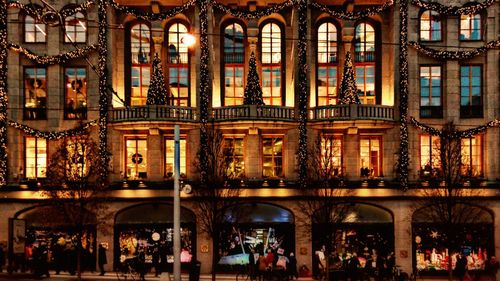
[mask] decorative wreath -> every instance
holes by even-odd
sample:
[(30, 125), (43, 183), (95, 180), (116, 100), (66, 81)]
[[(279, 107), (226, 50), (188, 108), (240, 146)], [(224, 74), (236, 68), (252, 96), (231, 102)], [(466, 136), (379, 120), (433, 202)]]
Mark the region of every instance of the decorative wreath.
[(137, 153), (132, 155), (131, 159), (134, 164), (141, 164), (143, 161), (143, 156), (141, 154)]

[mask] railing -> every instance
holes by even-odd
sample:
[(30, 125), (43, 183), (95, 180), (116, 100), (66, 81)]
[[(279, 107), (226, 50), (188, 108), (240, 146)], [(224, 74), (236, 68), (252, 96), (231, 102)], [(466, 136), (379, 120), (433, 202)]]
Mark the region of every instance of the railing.
[(216, 121), (236, 120), (253, 119), (262, 119), (295, 120), (295, 109), (291, 107), (258, 105), (241, 105), (239, 106), (232, 106), (226, 107), (214, 108), (212, 112), (212, 118)]
[(110, 112), (110, 122), (140, 121), (149, 121), (153, 120), (162, 121), (197, 121), (196, 109), (190, 107), (172, 106), (147, 105), (145, 106), (134, 106), (125, 108), (117, 109), (112, 109)]
[(363, 105), (351, 104), (349, 105), (339, 105), (321, 106), (314, 108), (310, 110), (310, 117), (313, 121), (330, 120), (351, 120), (358, 119), (379, 120), (383, 120), (394, 121), (394, 109), (392, 106), (376, 105)]

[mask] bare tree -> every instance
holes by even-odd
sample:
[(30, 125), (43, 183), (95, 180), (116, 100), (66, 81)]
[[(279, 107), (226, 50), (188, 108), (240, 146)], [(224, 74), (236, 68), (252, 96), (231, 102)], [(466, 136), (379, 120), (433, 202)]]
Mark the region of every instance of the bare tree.
[(51, 199), (50, 201), (54, 208), (64, 219), (71, 227), (75, 234), (76, 238), (76, 253), (77, 257), (76, 268), (78, 279), (81, 279), (82, 263), (82, 239), (86, 234), (90, 225), (95, 225), (97, 228), (98, 223), (106, 221), (108, 212), (105, 202), (105, 184), (99, 181), (100, 170), (104, 168), (98, 152), (98, 144), (91, 138), (90, 132), (86, 132), (80, 135), (68, 137), (62, 141), (51, 156), (47, 171), (47, 177), (50, 181), (48, 187), (42, 192), (45, 197)]
[(231, 148), (225, 147), (223, 133), (213, 125), (207, 129), (207, 156), (206, 171), (201, 171), (198, 155), (198, 168), (205, 178), (200, 186), (194, 190), (195, 202), (198, 212), (197, 216), (201, 231), (211, 238), (212, 242), (212, 267), (211, 271), (212, 275), (212, 280), (215, 281), (218, 254), (217, 254), (220, 231), (220, 226), (231, 222), (227, 215), (228, 209), (236, 203), (241, 193), (241, 188), (234, 186), (230, 186), (227, 181), (231, 179), (233, 174), (230, 170), (231, 160), (227, 155), (230, 154), (227, 150)]
[(351, 191), (345, 188), (345, 182), (339, 156), (341, 151), (340, 140), (336, 139), (333, 135), (327, 135), (319, 133), (316, 137), (313, 145), (309, 150), (309, 185), (307, 189), (302, 190), (304, 200), (299, 201), (298, 206), (304, 215), (298, 222), (311, 232), (321, 230), (321, 242), (324, 247), (326, 259), (324, 264), (326, 271), (326, 277), (329, 281), (329, 259), (330, 253), (336, 252), (341, 233), (338, 228), (338, 225), (344, 222), (346, 218), (353, 208), (352, 204), (345, 204), (348, 197), (352, 194)]

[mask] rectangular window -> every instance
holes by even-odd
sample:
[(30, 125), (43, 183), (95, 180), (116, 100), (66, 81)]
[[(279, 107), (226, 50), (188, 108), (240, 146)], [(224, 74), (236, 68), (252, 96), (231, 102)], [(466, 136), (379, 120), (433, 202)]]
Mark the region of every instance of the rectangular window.
[(342, 138), (337, 136), (325, 136), (327, 135), (321, 137), (321, 157), (320, 162), (321, 168), (323, 175), (328, 177), (333, 176), (342, 176)]
[(239, 138), (225, 137), (224, 140), (224, 154), (225, 162), (226, 176), (231, 179), (237, 178), (241, 178), (245, 176), (244, 155), (244, 142), (243, 138)]
[(420, 66), (420, 117), (425, 118), (442, 118), (442, 112), (443, 112), (441, 95), (442, 89), (442, 84), (441, 66)]
[(46, 139), (42, 138), (30, 137), (25, 137), (25, 177), (30, 179), (35, 178), (46, 178), (47, 162), (47, 143)]
[(168, 100), (171, 105), (178, 106), (189, 106), (189, 85), (188, 78), (189, 80), (188, 70), (188, 66), (176, 65), (169, 65), (169, 84), (170, 96)]
[(481, 16), (480, 14), (476, 14), (474, 15), (461, 15), (460, 18), (460, 40), (481, 40)]
[(66, 68), (65, 71), (66, 98), (65, 105), (65, 119), (87, 119), (87, 87), (86, 68), (76, 67), (78, 68)]
[(147, 93), (149, 88), (150, 82), (151, 66), (133, 66), (132, 69), (131, 83), (132, 88), (131, 95), (131, 106), (138, 106), (145, 105), (147, 98)]
[(482, 67), (478, 65), (462, 65), (460, 68), (460, 90), (461, 94), (460, 105), (460, 118), (483, 118), (482, 93)]
[(46, 30), (46, 25), (40, 22), (39, 21), (39, 20), (28, 15), (27, 14), (25, 18), (24, 29), (24, 38), (26, 43), (42, 43), (46, 42), (47, 33)]
[(244, 67), (237, 65), (227, 65), (226, 63), (225, 70), (225, 74), (224, 103), (225, 106), (232, 106), (239, 105), (243, 104), (244, 88)]
[(262, 166), (263, 173), (263, 177), (283, 177), (283, 171), (282, 169), (283, 165), (283, 137), (267, 137), (262, 139), (263, 153), (263, 163), (262, 161), (263, 167)]
[(129, 179), (135, 180), (147, 178), (147, 141), (145, 137), (130, 137), (125, 140), (126, 145), (125, 146), (126, 159), (125, 160), (126, 171), (125, 176)]
[[(174, 158), (174, 147), (175, 141), (172, 139), (166, 139), (165, 142), (165, 176), (170, 177), (174, 177), (174, 165), (175, 167)], [(181, 178), (186, 177), (186, 139), (181, 139), (179, 144), (180, 148), (180, 174)]]
[(262, 66), (262, 84), (263, 100), (265, 105), (273, 105), (280, 106), (282, 105), (281, 90), (281, 65), (275, 66)]
[(376, 104), (375, 83), (375, 65), (355, 65), (356, 80), (357, 90), (359, 98), (362, 104)]
[(25, 68), (24, 73), (24, 86), (25, 90), (24, 113), (24, 120), (40, 120), (47, 119), (47, 99), (46, 88), (47, 90), (46, 69), (44, 68)]
[(420, 173), (422, 177), (436, 176), (441, 167), (440, 154), (440, 139), (438, 136), (424, 135), (420, 135)]
[(337, 66), (329, 65), (319, 65), (318, 70), (317, 85), (318, 89), (317, 104), (318, 106), (333, 105), (337, 104), (338, 95), (337, 94), (338, 89), (337, 70)]
[(85, 176), (87, 173), (87, 156), (88, 152), (84, 143), (68, 140), (66, 144), (67, 158), (67, 178), (70, 179), (77, 180), (81, 177)]
[(382, 160), (381, 137), (372, 136), (362, 136), (360, 139), (360, 156), (361, 164), (360, 162), (361, 170), (361, 176), (368, 177), (375, 177), (382, 176)]
[(466, 176), (478, 177), (483, 175), (482, 164), (482, 139), (481, 135), (477, 135), (472, 137), (462, 139), (461, 146), (461, 156), (462, 160), (461, 167), (461, 175)]

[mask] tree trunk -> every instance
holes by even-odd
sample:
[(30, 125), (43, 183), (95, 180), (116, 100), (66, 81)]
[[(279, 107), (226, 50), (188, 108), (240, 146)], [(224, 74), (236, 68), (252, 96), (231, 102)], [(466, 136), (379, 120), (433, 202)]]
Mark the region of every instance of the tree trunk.
[(217, 255), (216, 250), (217, 242), (216, 235), (218, 235), (217, 232), (214, 232), (212, 236), (212, 262), (211, 269), (212, 281), (216, 281), (216, 277), (217, 259)]
[(82, 245), (81, 240), (82, 234), (81, 236), (81, 231), (78, 231), (77, 236), (77, 280), (81, 280), (81, 275), (82, 271), (81, 268), (82, 250)]

